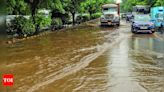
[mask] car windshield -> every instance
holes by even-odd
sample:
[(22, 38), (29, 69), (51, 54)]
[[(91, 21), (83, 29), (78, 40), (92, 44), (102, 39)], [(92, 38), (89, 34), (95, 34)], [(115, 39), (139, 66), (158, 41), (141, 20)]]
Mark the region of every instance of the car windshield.
[(137, 15), (134, 17), (134, 21), (150, 21), (150, 16), (148, 15)]
[(103, 8), (103, 12), (109, 12), (114, 13), (112, 12), (117, 12), (117, 7), (112, 7), (108, 8)]

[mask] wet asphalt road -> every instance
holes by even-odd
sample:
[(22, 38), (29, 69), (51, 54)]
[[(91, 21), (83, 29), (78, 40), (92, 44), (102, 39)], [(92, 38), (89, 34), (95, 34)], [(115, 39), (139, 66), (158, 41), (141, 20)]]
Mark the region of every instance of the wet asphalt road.
[(54, 32), (44, 36), (35, 38), (22, 42), (10, 45), (5, 44), (1, 41), (0, 50), (0, 75), (7, 74), (14, 74), (14, 86), (6, 88), (0, 85), (0, 92), (164, 92), (164, 35), (159, 33), (151, 34), (132, 34), (130, 31), (130, 24), (122, 21), (120, 28), (114, 27), (99, 27), (98, 21), (92, 21), (73, 28), (69, 28), (65, 30)]

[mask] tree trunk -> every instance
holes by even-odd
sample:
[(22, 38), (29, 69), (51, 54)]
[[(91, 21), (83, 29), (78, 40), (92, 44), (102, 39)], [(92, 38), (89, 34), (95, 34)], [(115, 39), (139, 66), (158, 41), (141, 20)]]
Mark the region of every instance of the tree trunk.
[(35, 33), (33, 34), (38, 34), (39, 30), (37, 25), (36, 24), (35, 17), (36, 9), (32, 8), (31, 11), (32, 9), (31, 14), (32, 12), (31, 16), (32, 14), (32, 19), (33, 23), (35, 26)]
[(74, 27), (75, 23), (75, 13), (72, 13), (72, 19), (73, 21), (72, 22)]
[(92, 18), (92, 12), (89, 12), (90, 17), (90, 21)]

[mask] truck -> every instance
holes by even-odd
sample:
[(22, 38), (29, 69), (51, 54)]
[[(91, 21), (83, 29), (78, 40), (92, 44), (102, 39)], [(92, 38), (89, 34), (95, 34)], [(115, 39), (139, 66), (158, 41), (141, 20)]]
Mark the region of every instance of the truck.
[(102, 16), (100, 18), (101, 25), (115, 25), (119, 26), (120, 24), (120, 15), (119, 17), (120, 13), (119, 15), (119, 9), (120, 9), (118, 4), (105, 4), (103, 5), (102, 6)]
[(152, 7), (151, 10), (151, 14), (150, 12), (152, 22), (153, 22), (157, 31), (159, 28), (163, 28), (164, 26), (164, 6), (160, 6), (158, 7)]

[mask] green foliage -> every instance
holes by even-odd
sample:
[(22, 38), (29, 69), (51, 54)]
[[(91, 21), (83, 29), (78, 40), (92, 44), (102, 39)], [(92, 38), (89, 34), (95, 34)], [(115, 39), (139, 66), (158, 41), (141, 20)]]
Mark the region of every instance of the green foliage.
[(79, 7), (81, 2), (83, 1), (81, 0), (63, 0), (64, 4), (65, 11), (66, 10), (70, 12), (70, 13), (74, 13), (78, 11), (80, 7)]
[(83, 12), (94, 13), (100, 8), (96, 8), (98, 7), (98, 2), (97, 4), (96, 0), (86, 0), (86, 2), (84, 2), (81, 4), (82, 10)]
[(34, 24), (33, 24), (31, 19), (26, 19), (26, 18), (22, 16), (18, 16), (20, 17), (17, 17), (13, 20), (12, 20), (11, 24), (13, 25), (9, 27), (12, 27), (10, 28), (11, 32), (13, 30), (14, 33), (18, 33), (20, 36), (25, 35), (31, 35), (35, 32), (35, 28)]
[(61, 13), (65, 13), (65, 9), (64, 11), (62, 4), (60, 0), (53, 0), (52, 8), (51, 9), (55, 10)]
[(78, 15), (76, 18), (76, 23), (81, 23), (83, 20), (83, 16), (82, 15)]
[[(78, 15), (76, 18), (76, 22), (78, 23), (85, 22), (90, 20), (90, 15), (88, 14), (84, 14), (86, 15)], [(92, 13), (91, 19), (95, 19), (100, 17), (102, 14), (100, 13), (94, 13), (93, 15)]]
[(153, 5), (156, 6), (164, 6), (164, 0), (157, 0), (155, 4)]
[[(113, 3), (115, 2), (112, 0), (86, 0), (85, 2), (81, 3), (81, 12), (85, 13), (89, 13), (90, 15), (91, 20), (92, 18), (92, 14), (99, 12), (101, 12), (101, 8), (102, 4)], [(94, 16), (95, 16), (95, 15), (94, 14)]]
[(76, 22), (78, 23), (85, 22), (90, 20), (90, 16), (87, 14), (83, 15), (78, 15), (76, 18)]
[(94, 13), (96, 14), (92, 14), (91, 18), (94, 19), (101, 17), (102, 13)]
[(84, 22), (90, 20), (90, 16), (88, 15), (83, 15), (82, 18)]
[(61, 0), (46, 0), (42, 2), (39, 8), (44, 8), (54, 10), (57, 12), (64, 13), (65, 11), (61, 2)]
[(57, 28), (61, 28), (63, 24), (61, 19), (59, 18), (55, 18), (53, 19), (52, 20), (52, 25), (56, 27)]
[(7, 9), (8, 13), (7, 11), (8, 14), (19, 15), (19, 14), (22, 15), (29, 14), (29, 10), (30, 11), (28, 6), (27, 5), (24, 1), (25, 0), (7, 0)]
[(5, 14), (6, 14), (6, 7), (7, 9), (6, 4), (6, 0), (0, 0), (0, 15)]
[(35, 20), (36, 24), (34, 25), (37, 25), (42, 29), (46, 27), (51, 25), (51, 17), (49, 16), (45, 16), (42, 14), (38, 14), (35, 16)]
[(75, 14), (80, 11), (80, 5), (82, 1), (85, 1), (83, 0), (62, 0), (65, 11), (67, 11), (67, 12), (72, 14), (72, 18), (73, 22), (72, 20), (74, 26), (75, 22)]
[(71, 24), (70, 21), (70, 17), (68, 13), (64, 13), (66, 14), (62, 14), (61, 19), (64, 25), (65, 24)]

